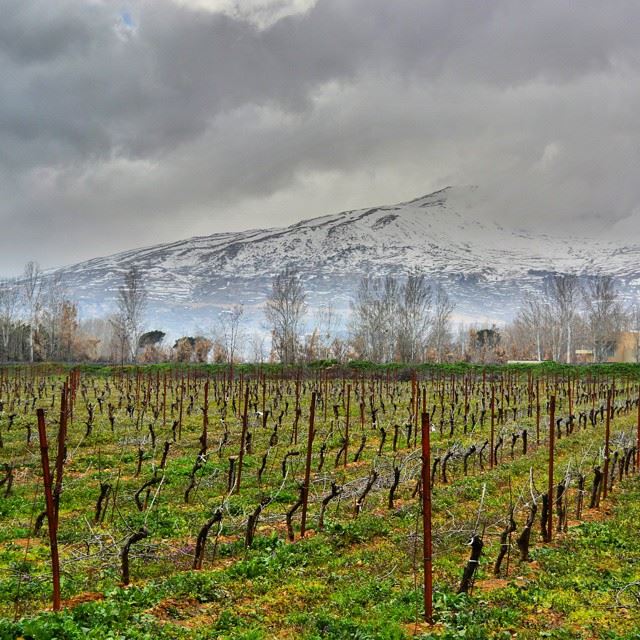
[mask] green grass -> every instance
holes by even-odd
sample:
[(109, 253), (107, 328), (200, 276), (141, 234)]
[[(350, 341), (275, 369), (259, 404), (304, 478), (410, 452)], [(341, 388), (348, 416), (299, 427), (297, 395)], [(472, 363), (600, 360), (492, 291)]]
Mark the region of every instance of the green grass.
[[(102, 601), (86, 603), (59, 614), (46, 613), (16, 622), (0, 621), (0, 638), (136, 638), (342, 638), (407, 639), (421, 609), (421, 591), (414, 589), (410, 564), (390, 564), (398, 561), (395, 546), (400, 531), (379, 525), (378, 518), (363, 518), (353, 530), (335, 526), (324, 534), (290, 545), (274, 537), (262, 540), (245, 558), (224, 569), (179, 573), (165, 580), (154, 580), (126, 589), (111, 589)], [(640, 580), (640, 541), (636, 532), (640, 514), (640, 481), (632, 479), (612, 498), (609, 518), (575, 526), (555, 544), (535, 547), (532, 566), (513, 564), (505, 586), (488, 590), (483, 589), (484, 566), (473, 595), (456, 595), (442, 582), (436, 582), (435, 607), (437, 620), (432, 635), (441, 638), (510, 638), (517, 629), (517, 638), (600, 638), (617, 639), (640, 637), (640, 612), (623, 597), (619, 607), (616, 599), (625, 585)], [(427, 630), (418, 637), (431, 637)]]
[[(267, 377), (267, 406), (273, 411), (266, 431), (250, 410), (254, 452), (245, 456), (242, 489), (238, 495), (227, 496), (228, 457), (239, 450), (241, 420), (227, 406), (228, 441), (220, 457), (215, 453), (222, 434), (220, 398), (210, 397), (210, 454), (187, 505), (182, 498), (198, 451), (202, 417), (202, 377), (192, 384), (194, 412), (185, 411), (182, 438), (172, 444), (161, 488), (150, 493), (151, 508), (141, 513), (136, 509), (132, 494), (155, 472), (174, 417), (168, 407), (166, 426), (147, 411), (140, 422), (118, 409), (114, 434), (98, 407), (92, 435), (85, 438), (86, 409), (80, 393), (69, 438), (59, 533), (63, 566), (62, 594), (68, 606), (61, 614), (43, 612), (51, 598), (46, 527), (34, 536), (33, 519), (43, 509), (42, 482), (33, 412), (16, 401), (14, 426), (8, 430), (7, 406), (0, 419), (4, 448), (0, 449), (0, 461), (17, 465), (13, 495), (0, 501), (0, 638), (381, 638), (409, 638), (422, 615), (420, 516), (418, 501), (413, 495), (420, 459), (401, 435), (399, 452), (390, 451), (394, 424), (405, 425), (412, 384), (393, 381), (385, 401), (378, 425), (387, 428), (387, 440), (379, 457), (380, 432), (371, 427), (369, 393), (379, 407), (381, 382), (366, 378), (365, 428), (367, 443), (360, 463), (334, 468), (342, 425), (333, 421), (332, 403), (339, 402), (340, 378), (330, 384), (326, 421), (318, 404), (308, 525), (312, 535), (293, 544), (285, 543), (284, 514), (297, 498), (304, 469), (304, 453), (312, 382), (304, 382), (298, 444), (291, 444), (295, 383)], [(640, 486), (636, 477), (616, 486), (605, 510), (585, 513), (586, 521), (544, 546), (534, 531), (531, 564), (520, 565), (512, 553), (508, 576), (495, 589), (491, 577), (505, 515), (513, 501), (520, 531), (529, 494), (529, 469), (540, 490), (546, 485), (546, 419), (543, 414), (541, 447), (534, 447), (534, 420), (525, 414), (527, 375), (508, 370), (517, 382), (518, 419), (496, 427), (496, 432), (530, 429), (529, 455), (510, 458), (507, 446), (496, 469), (481, 471), (476, 464), (464, 478), (459, 458), (451, 464), (449, 484), (436, 483), (433, 494), (436, 623), (432, 631), (418, 625), (418, 635), (451, 638), (559, 638), (638, 638), (639, 606), (627, 585), (640, 580), (637, 524), (640, 518)], [(602, 445), (602, 424), (560, 439), (556, 451), (556, 483), (568, 468), (589, 473)], [(428, 405), (437, 404), (434, 426), (440, 417), (439, 391), (444, 384), (444, 431), (432, 433), (433, 456), (442, 455), (448, 448), (482, 442), (488, 435), (489, 421), (464, 435), (459, 413), (453, 438), (448, 437), (449, 369), (443, 378), (428, 378)], [(361, 486), (374, 465), (382, 479), (369, 496), (359, 518), (353, 513), (356, 490), (329, 505), (324, 532), (316, 532), (319, 504), (333, 480), (348, 487)], [(485, 548), (474, 592), (468, 596), (455, 593), (468, 552), (466, 543), (476, 521), (483, 487), (486, 491), (479, 524), (485, 528)], [(196, 534), (204, 522), (221, 503), (225, 510), (219, 542), (211, 532), (203, 572), (190, 571)], [(118, 555), (125, 535), (145, 524), (151, 536), (132, 550), (132, 587), (120, 588)], [(109, 507), (104, 523), (92, 522), (100, 481), (117, 486), (118, 504)], [(245, 522), (264, 494), (274, 498), (262, 514), (253, 548), (244, 549)], [(394, 510), (387, 509), (388, 478), (395, 463), (406, 465)], [(50, 444), (54, 454), (57, 412), (48, 388), (36, 405), (47, 407)], [(285, 410), (277, 445), (271, 448), (261, 484), (256, 472), (270, 441), (274, 419)], [(352, 395), (350, 461), (360, 442), (360, 408)], [(100, 371), (82, 374), (89, 402), (108, 380)], [(636, 429), (633, 409), (613, 421), (614, 439)], [(302, 452), (291, 462), (286, 480), (281, 475), (282, 456), (295, 448)], [(319, 445), (327, 442), (325, 467), (318, 473)], [(558, 393), (558, 417), (567, 413), (567, 397)], [(140, 476), (136, 476), (138, 442), (145, 452)], [(147, 438), (151, 421), (158, 436), (155, 450)], [(118, 403), (117, 375), (111, 381), (111, 402)], [(260, 384), (252, 390), (252, 402), (260, 407)], [(145, 370), (141, 387), (156, 379)], [(471, 404), (476, 411), (479, 403), (478, 385)], [(26, 442), (27, 425), (32, 424), (32, 442)], [(298, 534), (301, 512), (293, 520)]]

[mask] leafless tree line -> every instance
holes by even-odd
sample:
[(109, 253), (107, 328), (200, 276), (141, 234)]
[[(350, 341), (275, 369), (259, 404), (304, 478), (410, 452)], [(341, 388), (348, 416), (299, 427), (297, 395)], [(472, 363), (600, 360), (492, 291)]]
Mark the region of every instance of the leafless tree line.
[[(568, 363), (574, 362), (576, 348), (592, 352), (591, 360), (602, 362), (613, 356), (623, 330), (636, 331), (640, 328), (640, 316), (637, 305), (625, 310), (615, 278), (608, 275), (600, 275), (581, 279), (574, 275), (563, 274), (550, 277), (545, 284), (542, 294), (526, 294), (521, 309), (514, 322), (513, 330), (523, 329), (523, 342), (534, 341), (535, 358), (539, 360), (547, 358)], [(636, 361), (639, 354), (636, 335)]]
[(0, 361), (15, 360), (29, 361), (51, 359), (69, 359), (78, 355), (87, 357), (88, 345), (81, 342), (77, 337), (78, 321), (78, 306), (71, 300), (62, 286), (60, 280), (54, 277), (45, 278), (37, 262), (28, 262), (21, 277), (0, 280)]
[(624, 330), (628, 341), (634, 339), (635, 361), (640, 361), (640, 304), (624, 309), (616, 279), (606, 275), (584, 278), (559, 273), (547, 279), (541, 292), (524, 294), (520, 310), (512, 323), (501, 327), (459, 327), (454, 336), (452, 317), (454, 306), (443, 286), (428, 281), (424, 275), (362, 277), (352, 302), (349, 323), (337, 316), (331, 304), (307, 315), (307, 299), (300, 273), (289, 267), (275, 274), (264, 309), (265, 330), (250, 332), (244, 322), (245, 308), (239, 304), (220, 310), (212, 321), (212, 328), (194, 336), (184, 336), (165, 346), (163, 331), (148, 331), (145, 325), (148, 296), (143, 276), (135, 267), (124, 272), (117, 292), (116, 309), (108, 318), (79, 320), (77, 307), (56, 278), (44, 275), (36, 263), (29, 262), (20, 278), (0, 281), (0, 360), (32, 361), (37, 360), (92, 360), (122, 363), (164, 361), (233, 363), (238, 361), (297, 363), (323, 359), (347, 360), (362, 359), (379, 362), (503, 361), (509, 359), (576, 361), (576, 353), (588, 353), (587, 361), (605, 361), (614, 354)]
[[(101, 340), (95, 333), (104, 333), (104, 325), (108, 324), (109, 360), (127, 362), (135, 360), (138, 344), (142, 333), (147, 295), (142, 278), (137, 270), (131, 269), (124, 274), (123, 282), (118, 292), (116, 312), (103, 323), (100, 332), (84, 331), (78, 316), (78, 306), (63, 287), (59, 278), (45, 274), (36, 262), (30, 261), (25, 267), (21, 276), (0, 281), (0, 361), (87, 360), (101, 359), (97, 348)], [(101, 327), (98, 321), (94, 328)]]
[(360, 357), (376, 362), (386, 362), (397, 361), (413, 363), (425, 360), (430, 348), (435, 361), (442, 361), (451, 339), (450, 323), (453, 306), (445, 290), (440, 286), (434, 287), (428, 283), (423, 274), (409, 276), (403, 281), (390, 275), (382, 279), (366, 277), (362, 279), (352, 306), (351, 328), (352, 344)]

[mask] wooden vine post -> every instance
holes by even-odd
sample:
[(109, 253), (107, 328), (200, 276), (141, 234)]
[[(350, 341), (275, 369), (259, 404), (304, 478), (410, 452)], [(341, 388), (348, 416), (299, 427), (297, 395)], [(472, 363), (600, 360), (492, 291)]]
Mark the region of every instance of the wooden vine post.
[(424, 592), (425, 621), (431, 624), (433, 620), (433, 595), (432, 572), (432, 548), (431, 495), (430, 472), (431, 463), (430, 458), (430, 429), (429, 414), (423, 411), (421, 423), (422, 463), (421, 474), (422, 478), (423, 546)]
[[(351, 389), (351, 385), (348, 383), (346, 394), (347, 394), (346, 403), (345, 430), (344, 461), (344, 467), (346, 467), (348, 462), (348, 458), (349, 434), (350, 410)], [(640, 413), (639, 414), (639, 440), (640, 438)]]
[(167, 376), (166, 371), (163, 376), (163, 387), (162, 404), (163, 424), (164, 428), (166, 424), (166, 409), (167, 387)]
[(65, 456), (65, 447), (67, 432), (67, 401), (69, 390), (67, 381), (63, 386), (61, 397), (60, 415), (60, 419), (58, 436), (56, 464), (55, 486), (53, 490), (56, 535), (58, 528), (59, 504), (62, 491), (62, 485), (63, 471)]
[(249, 384), (247, 384), (245, 388), (244, 406), (242, 416), (242, 426), (241, 439), (237, 465), (237, 470), (235, 482), (230, 493), (234, 494), (238, 493), (240, 489), (241, 477), (244, 456), (246, 445), (246, 441), (248, 425)]
[(540, 444), (540, 416), (541, 412), (540, 399), (540, 389), (539, 378), (536, 381), (536, 445), (539, 446)]
[(48, 446), (44, 413), (44, 409), (40, 408), (37, 411), (37, 417), (44, 486), (46, 508), (50, 546), (53, 587), (53, 611), (59, 611), (61, 607), (60, 582), (60, 572), (59, 557), (57, 541), (57, 522), (52, 487), (52, 479), (49, 462), (48, 451)]
[(490, 430), (490, 454), (489, 458), (490, 462), (490, 469), (493, 469), (494, 465), (494, 457), (495, 423), (495, 388), (493, 382), (491, 385), (490, 412), (491, 414), (490, 421), (491, 419)]
[(555, 404), (556, 400), (555, 395), (550, 396), (549, 413), (549, 453), (548, 476), (548, 508), (547, 531), (546, 542), (551, 542), (553, 535), (553, 504), (554, 482), (554, 466), (555, 444)]
[(306, 527), (306, 522), (311, 469), (313, 440), (315, 435), (314, 430), (316, 398), (317, 391), (312, 392), (308, 432), (304, 483), (302, 493), (301, 533), (301, 537), (305, 537)]
[(608, 495), (609, 462), (610, 446), (610, 421), (611, 415), (612, 393), (613, 386), (609, 389), (607, 393), (606, 415), (605, 426), (604, 460), (603, 497), (606, 499)]
[(209, 392), (209, 380), (207, 379), (204, 386), (204, 394), (203, 417), (203, 421), (201, 439), (201, 449), (204, 454), (206, 454), (208, 446), (208, 432)]
[(184, 379), (184, 373), (182, 373), (181, 381), (180, 386), (179, 409), (178, 414), (178, 439), (181, 440), (182, 433), (183, 413), (183, 407), (185, 390)]
[(637, 463), (636, 468), (640, 473), (640, 386), (639, 384), (638, 395), (637, 418), (637, 426), (636, 447), (636, 451)]

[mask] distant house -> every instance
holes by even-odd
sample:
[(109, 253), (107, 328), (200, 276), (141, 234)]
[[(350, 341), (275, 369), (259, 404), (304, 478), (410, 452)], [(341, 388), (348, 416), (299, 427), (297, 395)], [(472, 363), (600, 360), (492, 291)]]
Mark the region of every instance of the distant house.
[(593, 363), (594, 359), (594, 353), (592, 349), (575, 349), (575, 359), (576, 363), (580, 364)]
[[(612, 344), (609, 352), (610, 354), (606, 361), (614, 363), (633, 363), (640, 362), (640, 331), (627, 331), (621, 332), (615, 345)], [(594, 363), (594, 353), (592, 349), (581, 348), (575, 350), (575, 362), (581, 364)]]

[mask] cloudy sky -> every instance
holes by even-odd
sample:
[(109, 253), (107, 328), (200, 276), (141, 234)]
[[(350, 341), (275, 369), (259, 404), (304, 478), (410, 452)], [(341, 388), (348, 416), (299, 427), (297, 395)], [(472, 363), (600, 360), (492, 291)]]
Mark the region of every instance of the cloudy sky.
[(608, 233), (640, 242), (640, 1), (473, 0), (0, 0), (0, 274), (16, 273), (29, 258), (52, 267), (141, 245), (228, 230), (288, 224), (313, 215), (409, 199), (451, 184), (478, 184), (482, 211), (508, 225), (531, 226), (554, 232)]

